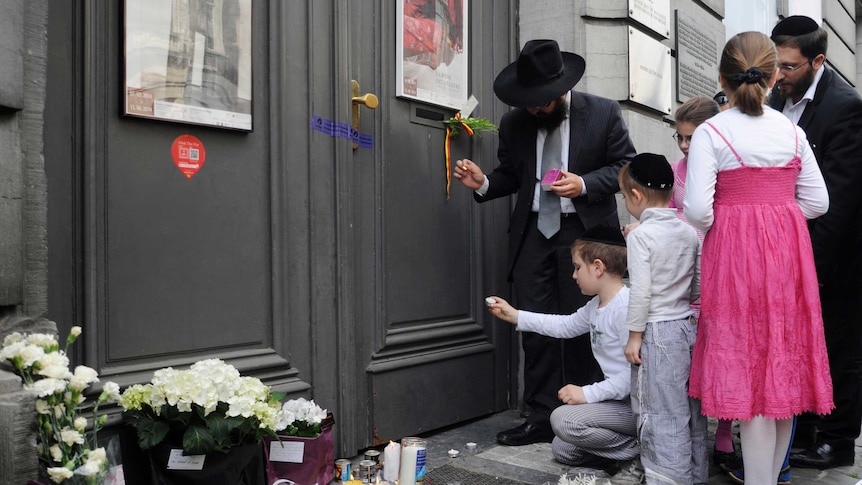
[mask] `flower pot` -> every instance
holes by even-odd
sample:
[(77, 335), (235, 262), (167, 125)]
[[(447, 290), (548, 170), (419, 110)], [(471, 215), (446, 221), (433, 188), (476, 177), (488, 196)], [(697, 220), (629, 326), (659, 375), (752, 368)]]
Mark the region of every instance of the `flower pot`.
[(267, 485), (290, 483), (298, 485), (328, 485), (333, 478), (334, 454), (334, 447), (332, 437), (332, 424), (331, 420), (322, 427), (320, 436), (312, 438), (289, 436), (280, 436), (280, 440), (269, 436), (265, 437), (263, 443), (266, 460)]
[[(182, 450), (181, 446), (163, 443), (154, 447), (147, 452), (152, 470), (152, 485), (206, 485), (217, 484), (262, 485), (266, 482), (264, 467), (263, 451), (260, 443), (248, 443), (231, 448), (227, 453), (211, 453), (203, 456), (203, 463), (178, 463), (176, 450)], [(201, 469), (181, 469), (187, 467)], [(173, 452), (174, 459), (170, 460)]]

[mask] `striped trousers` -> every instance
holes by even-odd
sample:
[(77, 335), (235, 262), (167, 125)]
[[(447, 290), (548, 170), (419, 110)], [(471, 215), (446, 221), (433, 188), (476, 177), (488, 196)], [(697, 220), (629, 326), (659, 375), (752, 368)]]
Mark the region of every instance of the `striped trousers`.
[(630, 400), (620, 401), (608, 401), (593, 403), (559, 406), (551, 413), (551, 426), (555, 434), (552, 444), (552, 449), (555, 459), (562, 463), (577, 467), (592, 455), (620, 461), (633, 459), (639, 455), (639, 448), (636, 437), (636, 423), (632, 411)]

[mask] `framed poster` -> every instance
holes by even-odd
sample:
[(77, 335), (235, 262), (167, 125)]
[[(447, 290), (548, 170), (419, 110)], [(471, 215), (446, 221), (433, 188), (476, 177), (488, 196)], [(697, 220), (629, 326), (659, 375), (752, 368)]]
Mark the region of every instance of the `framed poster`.
[(124, 28), (123, 115), (249, 131), (252, 127), (252, 61), (251, 0), (124, 0)]
[(463, 108), (468, 98), (468, 0), (397, 0), (396, 43), (396, 95), (458, 110)]

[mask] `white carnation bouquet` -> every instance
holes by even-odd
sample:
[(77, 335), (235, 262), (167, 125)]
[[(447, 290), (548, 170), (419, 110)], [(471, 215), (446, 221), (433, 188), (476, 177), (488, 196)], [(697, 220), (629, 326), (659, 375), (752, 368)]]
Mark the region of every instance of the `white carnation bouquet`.
[(80, 365), (71, 372), (67, 349), (81, 333), (81, 327), (72, 327), (62, 350), (55, 335), (36, 333), (27, 335), (15, 332), (6, 337), (0, 350), (0, 362), (7, 361), (23, 380), (25, 388), (36, 394), (37, 432), (39, 458), (53, 483), (99, 484), (107, 472), (108, 463), (105, 449), (97, 446), (97, 433), (107, 418), (98, 414), (99, 405), (119, 399), (119, 386), (113, 382), (105, 382), (100, 394), (92, 405), (93, 422), (89, 422), (82, 414), (86, 401), (85, 392), (91, 384), (99, 381), (98, 374), (94, 369)]

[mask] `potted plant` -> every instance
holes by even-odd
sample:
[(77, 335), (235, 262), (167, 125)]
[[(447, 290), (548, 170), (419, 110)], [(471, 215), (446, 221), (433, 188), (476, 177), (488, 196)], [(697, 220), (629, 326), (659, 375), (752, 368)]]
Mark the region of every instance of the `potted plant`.
[(281, 417), (277, 427), (278, 437), (264, 436), (268, 484), (285, 483), (294, 483), (298, 485), (326, 485), (333, 479), (334, 448), (332, 437), (332, 427), (334, 423), (332, 415), (315, 403), (304, 398), (299, 398), (285, 402), (282, 406)]
[(150, 383), (130, 386), (122, 394), (118, 402), (123, 407), (126, 420), (136, 428), (139, 447), (148, 452), (155, 474), (154, 483), (262, 483), (264, 472), (260, 442), (265, 435), (274, 435), (282, 415), (280, 395), (274, 393), (257, 378), (243, 376), (232, 366), (218, 359), (198, 361), (185, 371), (168, 368), (156, 370)]
[[(66, 351), (81, 333), (81, 327), (75, 326), (67, 337), (64, 348), (61, 350), (56, 336), (42, 333), (24, 334), (16, 332), (6, 337), (0, 350), (0, 362), (7, 362), (22, 379), (25, 389), (35, 393), (36, 430), (40, 469), (52, 482), (67, 484), (101, 484), (108, 470), (108, 458), (104, 447), (98, 447), (97, 434), (107, 417), (97, 415), (100, 404), (116, 401), (119, 397), (119, 388), (116, 383), (106, 382), (94, 403), (86, 400), (85, 393), (91, 384), (99, 381), (97, 371), (85, 366), (78, 366), (71, 372)], [(82, 411), (92, 406), (93, 421), (88, 421)]]

